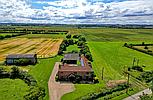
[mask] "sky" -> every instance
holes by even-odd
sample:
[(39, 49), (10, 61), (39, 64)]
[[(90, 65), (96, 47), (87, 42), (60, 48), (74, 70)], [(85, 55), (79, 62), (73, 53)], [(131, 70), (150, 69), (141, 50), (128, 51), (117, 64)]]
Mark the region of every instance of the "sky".
[(153, 0), (0, 0), (0, 23), (34, 23), (53, 24), (149, 24), (153, 25)]

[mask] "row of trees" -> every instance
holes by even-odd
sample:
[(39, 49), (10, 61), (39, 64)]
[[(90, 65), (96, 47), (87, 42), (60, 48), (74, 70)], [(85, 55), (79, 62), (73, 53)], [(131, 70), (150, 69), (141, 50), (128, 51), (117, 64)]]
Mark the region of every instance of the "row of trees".
[(7, 38), (16, 37), (17, 36), (26, 35), (24, 34), (12, 34), (8, 35), (0, 35), (0, 40)]
[[(84, 54), (86, 58), (90, 61), (93, 61), (91, 53), (89, 48), (86, 42), (86, 38), (84, 36), (78, 35), (73, 35), (73, 38), (72, 35), (67, 35), (66, 38), (68, 39), (64, 40), (63, 41), (60, 46), (58, 53), (60, 55), (64, 53), (63, 51), (66, 51), (66, 49), (69, 45), (73, 45), (76, 44), (80, 49), (80, 54)], [(76, 40), (72, 39), (74, 38), (78, 40)]]
[[(146, 45), (140, 44), (129, 44), (125, 43), (124, 46), (132, 49), (135, 50), (148, 54), (153, 56), (153, 51), (147, 49), (149, 48), (146, 46), (153, 46), (153, 44), (144, 44)], [(142, 49), (134, 47), (135, 46), (145, 46), (144, 49)]]
[(42, 99), (45, 95), (45, 89), (39, 86), (38, 86), (37, 82), (31, 75), (24, 71), (19, 70), (19, 68), (17, 67), (12, 67), (10, 72), (5, 71), (3, 68), (0, 68), (0, 78), (6, 78), (15, 79), (17, 78), (22, 80), (30, 87), (29, 91), (24, 97), (25, 100), (42, 100)]

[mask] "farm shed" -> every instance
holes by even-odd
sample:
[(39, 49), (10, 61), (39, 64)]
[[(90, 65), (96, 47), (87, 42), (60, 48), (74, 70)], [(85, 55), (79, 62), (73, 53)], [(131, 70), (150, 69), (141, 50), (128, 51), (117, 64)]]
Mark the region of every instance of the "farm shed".
[(11, 54), (7, 56), (6, 57), (6, 64), (9, 65), (25, 65), (36, 64), (37, 62), (37, 54)]
[(63, 63), (72, 64), (77, 64), (77, 60), (78, 62), (80, 58), (79, 55), (80, 54), (75, 54), (71, 53), (73, 54), (69, 53), (71, 54), (65, 54), (63, 59)]

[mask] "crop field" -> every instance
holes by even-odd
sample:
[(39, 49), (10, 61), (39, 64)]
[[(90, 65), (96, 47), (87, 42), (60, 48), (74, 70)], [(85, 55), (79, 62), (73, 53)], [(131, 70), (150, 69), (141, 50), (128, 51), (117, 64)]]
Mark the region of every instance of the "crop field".
[(13, 39), (1, 40), (0, 43), (0, 60), (5, 60), (3, 59), (7, 56), (5, 55), (12, 54), (26, 54), (35, 53), (37, 54), (39, 58), (44, 58), (53, 56), (57, 54), (59, 47), (59, 46), (62, 41), (62, 39), (58, 39), (44, 38), (35, 38), (31, 39), (25, 38), (15, 38)]

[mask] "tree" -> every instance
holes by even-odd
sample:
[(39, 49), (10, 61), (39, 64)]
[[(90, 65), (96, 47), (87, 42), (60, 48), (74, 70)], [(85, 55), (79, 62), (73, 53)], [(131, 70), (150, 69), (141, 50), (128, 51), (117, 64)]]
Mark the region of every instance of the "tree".
[(70, 34), (65, 37), (68, 38), (68, 39), (72, 37), (71, 36)]
[(86, 41), (85, 37), (81, 36), (80, 36), (78, 40), (81, 41), (87, 42)]
[(147, 45), (146, 47), (145, 45), (144, 49), (148, 49)]
[(0, 69), (0, 74), (4, 72), (4, 70), (1, 66)]
[(19, 68), (15, 66), (10, 69), (12, 70), (10, 76), (11, 74), (10, 78), (14, 78), (13, 79), (18, 77), (19, 75)]

